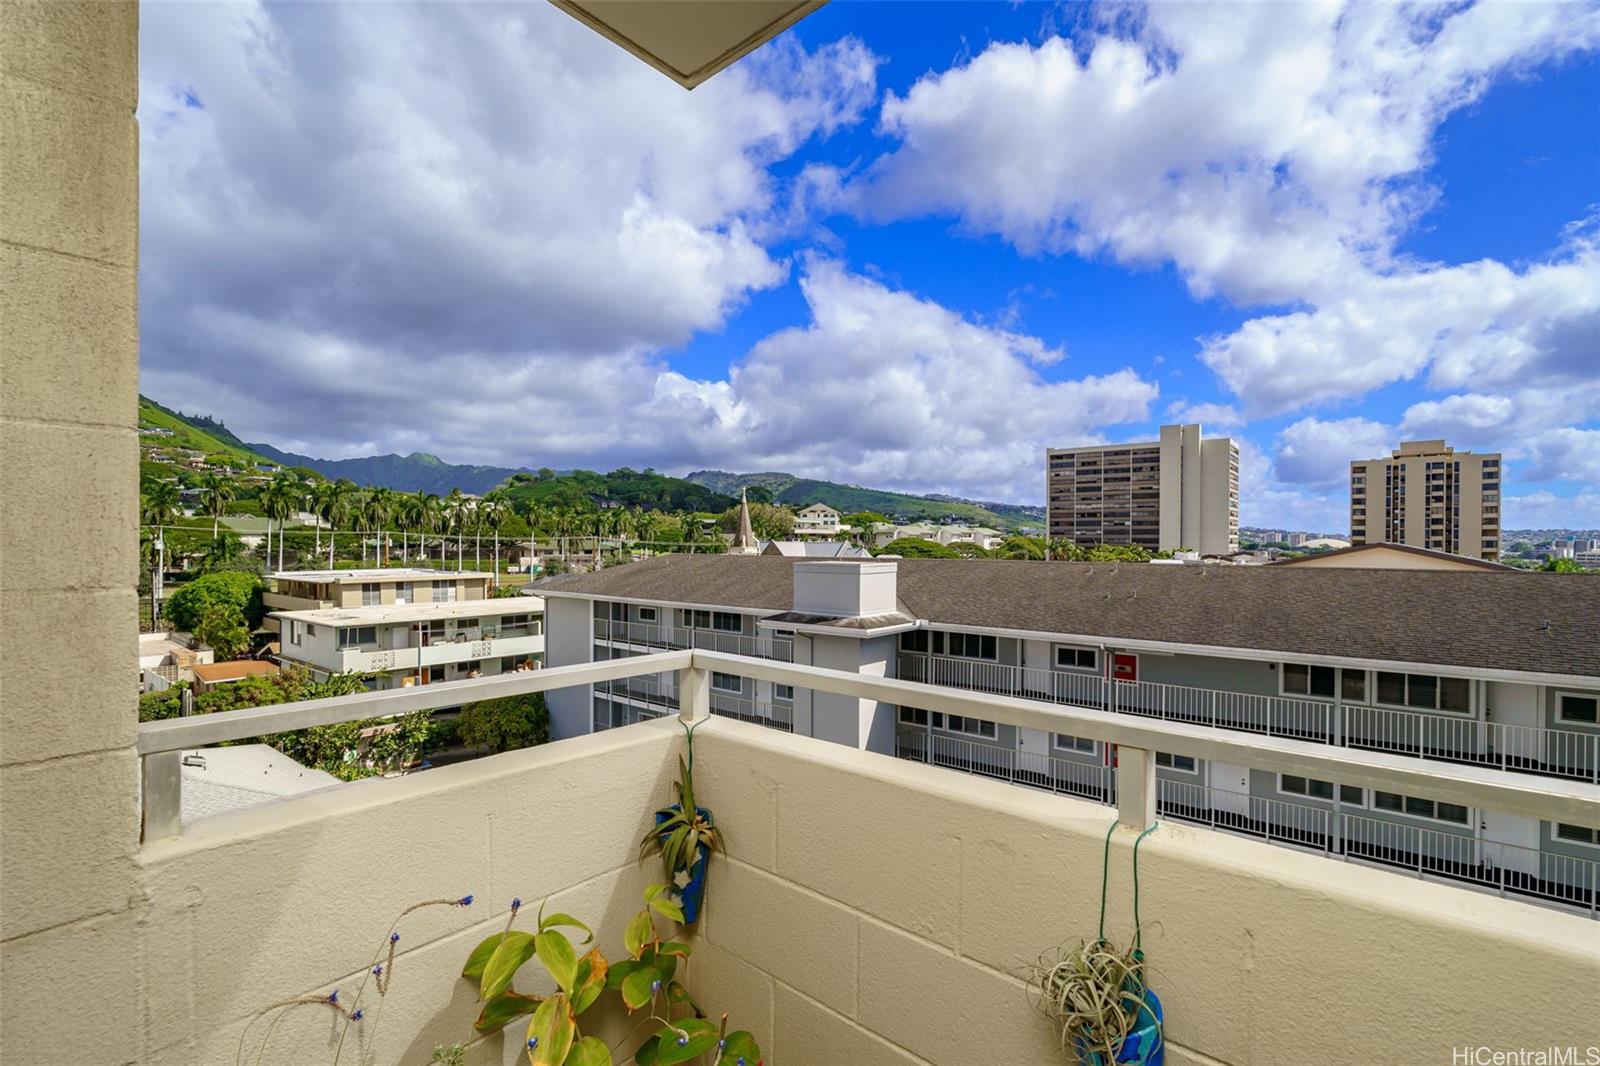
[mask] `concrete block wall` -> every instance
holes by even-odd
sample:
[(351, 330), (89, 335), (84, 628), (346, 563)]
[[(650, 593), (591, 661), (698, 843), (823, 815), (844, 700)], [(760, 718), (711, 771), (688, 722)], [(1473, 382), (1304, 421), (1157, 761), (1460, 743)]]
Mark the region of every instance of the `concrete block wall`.
[[(154, 1066), (234, 1063), (241, 1035), (260, 1008), (288, 998), (340, 990), (347, 1003), (356, 991), (395, 916), (416, 901), (476, 896), (472, 907), (428, 907), (404, 919), (392, 991), (380, 1001), (368, 987), (362, 1036), (374, 1064), (427, 1062), (434, 1045), (467, 1038), (479, 1009), (475, 991), (458, 973), (474, 945), (504, 926), (512, 897), (528, 905), (518, 927), (528, 929), (540, 904), (587, 922), (607, 959), (625, 958), (622, 934), (660, 868), (638, 860), (637, 844), (653, 810), (667, 802), (682, 738), (675, 722), (664, 720), (390, 779), (375, 779), (208, 820), (144, 851), (150, 905), (136, 948), (146, 975), (142, 1008), (123, 1033), (144, 1034), (136, 1061)], [(261, 1063), (275, 1065), (332, 1061), (333, 1012), (298, 1008), (279, 1026)], [(523, 1022), (478, 1046), (472, 1064), (521, 1062)], [(616, 1041), (635, 1024), (619, 1012), (584, 1015), (585, 1031)], [(553, 990), (541, 969), (532, 965), (517, 986), (538, 995)], [(256, 1048), (265, 1029), (257, 1023), (246, 1046)]]
[[(138, 873), (137, 767), (132, 748), (136, 718), (137, 446), (135, 428), (138, 367), (136, 292), (137, 204), (137, 5), (129, 0), (8, 0), (0, 5), (0, 500), (0, 713), (0, 1060), (33, 1063), (134, 1061), (141, 972), (134, 950), (144, 912)], [(60, 1006), (82, 997), (87, 972), (114, 980), (118, 994), (100, 1000), (94, 1025), (75, 1024)]]
[[(1017, 972), (1043, 950), (1096, 933), (1104, 841), (1113, 813), (1087, 803), (716, 718), (696, 731), (696, 798), (716, 812), (729, 852), (712, 865), (696, 983), (709, 1003), (741, 993), (773, 1018), (760, 1037), (774, 1065), (1063, 1062), (1047, 1023), (1032, 1011)], [(1453, 1046), (1510, 1048), (1592, 1044), (1593, 989), (1600, 987), (1600, 933), (1589, 919), (1187, 826), (1165, 823), (1140, 846), (1141, 919), (1155, 986), (1168, 1010), (1169, 1063), (1262, 1066), (1281, 1063), (1448, 1062)], [(1113, 838), (1107, 935), (1121, 943), (1132, 938), (1129, 832)]]

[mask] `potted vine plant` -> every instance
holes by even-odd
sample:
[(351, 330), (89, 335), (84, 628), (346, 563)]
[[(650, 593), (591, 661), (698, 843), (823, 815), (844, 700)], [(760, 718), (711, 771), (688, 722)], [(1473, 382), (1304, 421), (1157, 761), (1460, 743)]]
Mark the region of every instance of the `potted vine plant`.
[(660, 853), (671, 895), (682, 908), (684, 925), (693, 925), (697, 922), (704, 899), (710, 854), (719, 849), (721, 838), (710, 810), (696, 805), (693, 786), (693, 726), (685, 726), (688, 742), (687, 760), (679, 756), (680, 773), (674, 787), (677, 802), (655, 811), (653, 828), (642, 839), (640, 847), (641, 859), (652, 853)]
[(1164, 1066), (1163, 1011), (1158, 995), (1148, 986), (1146, 964), (1141, 942), (1138, 881), (1138, 846), (1155, 826), (1142, 831), (1133, 846), (1133, 894), (1134, 942), (1123, 952), (1105, 937), (1105, 918), (1110, 842), (1115, 823), (1107, 832), (1103, 862), (1099, 935), (1093, 940), (1080, 940), (1074, 949), (1062, 947), (1046, 953), (1026, 968), (1024, 975), (1033, 1005), (1059, 1029), (1061, 1047), (1083, 1066), (1110, 1066), (1114, 1063), (1138, 1066)]
[[(581, 1033), (580, 1018), (606, 991), (618, 991), (629, 1014), (647, 1010), (645, 1022), (657, 1026), (631, 1056), (637, 1066), (673, 1066), (698, 1060), (720, 1066), (762, 1066), (761, 1052), (753, 1034), (743, 1030), (728, 1031), (726, 1013), (717, 1024), (708, 1019), (678, 978), (678, 965), (691, 955), (690, 944), (663, 938), (656, 927), (657, 916), (682, 925), (683, 912), (668, 896), (669, 885), (653, 884), (644, 891), (645, 906), (627, 925), (623, 939), (630, 958), (610, 964), (596, 947), (581, 956), (562, 928), (581, 930), (592, 938), (588, 926), (567, 914), (538, 915), (535, 933), (513, 928), (522, 902), (514, 900), (506, 929), (482, 941), (469, 956), (461, 975), (478, 984), (483, 1007), (474, 1027), (480, 1035), (465, 1043), (436, 1049), (436, 1060), (445, 1064), (461, 1060), (467, 1047), (522, 1015), (531, 1015), (526, 1036), (526, 1052), (531, 1066), (614, 1066), (613, 1049), (595, 1036)], [(516, 992), (512, 982), (521, 967), (536, 956), (558, 987), (549, 997)]]

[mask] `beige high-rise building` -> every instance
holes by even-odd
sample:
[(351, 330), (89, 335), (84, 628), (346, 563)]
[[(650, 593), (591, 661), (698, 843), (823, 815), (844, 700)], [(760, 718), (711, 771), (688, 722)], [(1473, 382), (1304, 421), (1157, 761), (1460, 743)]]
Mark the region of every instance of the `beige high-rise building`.
[(1137, 545), (1153, 551), (1192, 548), (1204, 554), (1222, 554), (1237, 550), (1239, 521), (1238, 446), (1228, 437), (1204, 439), (1199, 424), (1163, 426), (1157, 441), (1047, 450), (1048, 529), (1050, 538), (1064, 538), (1082, 545), (1111, 544)]
[(1350, 472), (1350, 519), (1352, 544), (1390, 542), (1498, 562), (1500, 552), (1501, 454), (1454, 450), (1443, 440), (1406, 441), (1388, 457), (1352, 461)]

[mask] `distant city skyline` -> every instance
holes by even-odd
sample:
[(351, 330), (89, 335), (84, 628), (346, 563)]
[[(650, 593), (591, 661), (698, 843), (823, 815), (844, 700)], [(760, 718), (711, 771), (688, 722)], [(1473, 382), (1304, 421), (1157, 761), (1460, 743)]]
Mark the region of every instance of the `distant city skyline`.
[[(1593, 175), (1600, 167), (1592, 104), (1600, 78), (1600, 14), (1591, 5), (1482, 5), (1466, 8), (1158, 5), (1143, 11), (1030, 5), (828, 5), (761, 52), (688, 94), (554, 9), (539, 6), (149, 5), (141, 8), (141, 387), (166, 403), (218, 416), (243, 437), (326, 458), (425, 450), (454, 463), (783, 471), (901, 491), (1042, 504), (1045, 448), (1150, 439), (1161, 423), (1193, 422), (1239, 441), (1243, 521), (1336, 529), (1345, 523), (1347, 463), (1423, 436), (1506, 456), (1505, 526), (1600, 526), (1600, 285)], [(436, 61), (426, 69), (393, 61), (423, 43)]]

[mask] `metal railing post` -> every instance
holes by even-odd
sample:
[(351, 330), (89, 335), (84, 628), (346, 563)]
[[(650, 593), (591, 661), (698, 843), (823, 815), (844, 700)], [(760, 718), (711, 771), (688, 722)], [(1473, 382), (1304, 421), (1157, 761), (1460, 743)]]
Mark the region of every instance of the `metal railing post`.
[(1119, 745), (1117, 759), (1117, 804), (1119, 825), (1142, 830), (1156, 822), (1158, 796), (1156, 782), (1154, 752), (1150, 750)]
[(710, 716), (710, 672), (704, 668), (689, 667), (678, 670), (678, 692), (679, 718), (685, 722), (695, 722)]
[(181, 800), (182, 794), (181, 751), (168, 751), (143, 756), (141, 760), (142, 804), (142, 838), (145, 843), (160, 839), (179, 836), (181, 829)]

